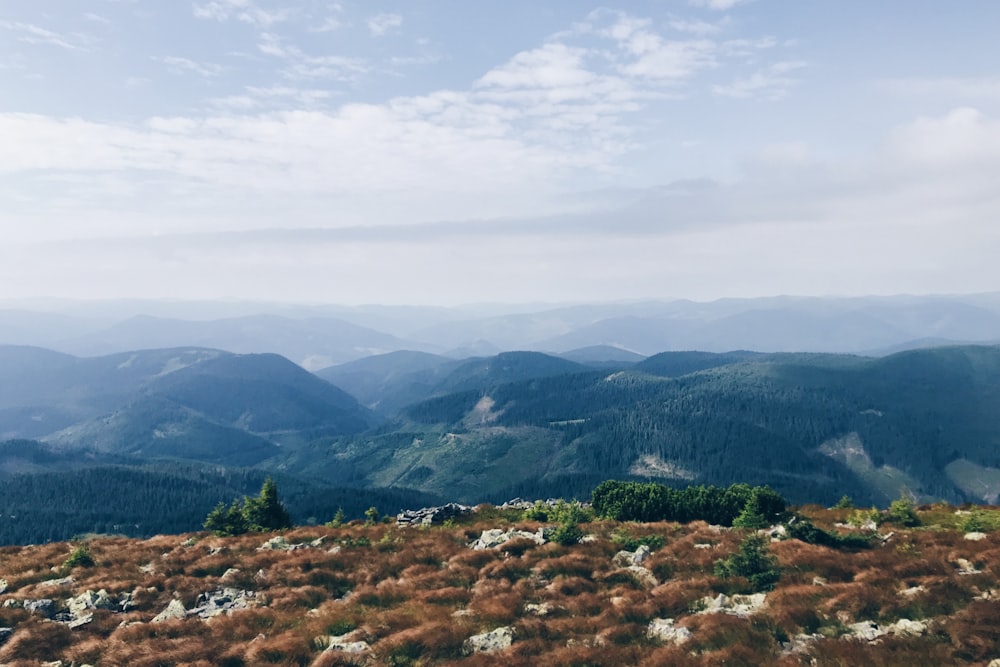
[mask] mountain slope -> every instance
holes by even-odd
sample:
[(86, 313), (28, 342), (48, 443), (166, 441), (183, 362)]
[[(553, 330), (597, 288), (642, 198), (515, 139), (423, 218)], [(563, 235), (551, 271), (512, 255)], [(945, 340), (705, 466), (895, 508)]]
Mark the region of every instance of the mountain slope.
[[(709, 368), (677, 377), (663, 377), (640, 371), (588, 372), (538, 378), (438, 396), (410, 407), (393, 427), (332, 444), (337, 465), (346, 465), (375, 485), (401, 484), (438, 492), (449, 489), (469, 501), (495, 496), (513, 488), (545, 490), (579, 489), (599, 478), (630, 476), (684, 483), (768, 483), (795, 501), (833, 502), (846, 492), (862, 502), (886, 503), (904, 491), (929, 499), (965, 500), (975, 481), (963, 477), (959, 485), (947, 469), (956, 460), (969, 464), (950, 467), (968, 477), (979, 467), (987, 481), (1000, 467), (1000, 348), (966, 346), (908, 352), (881, 359), (836, 355), (735, 353), (735, 363), (716, 365), (730, 359), (724, 356), (683, 354), (654, 357), (649, 367), (665, 374), (681, 373), (688, 366)], [(322, 455), (311, 464), (322, 468)]]
[(153, 458), (184, 458), (230, 465), (252, 465), (278, 454), (280, 445), (294, 446), (321, 436), (356, 434), (375, 424), (378, 420), (352, 397), (278, 355), (236, 355), (215, 350), (192, 348), (140, 351), (95, 358), (76, 358), (31, 348), (0, 348), (0, 386), (25, 386), (22, 392), (4, 391), (0, 405), (0, 432), (7, 438), (42, 438), (64, 447)]

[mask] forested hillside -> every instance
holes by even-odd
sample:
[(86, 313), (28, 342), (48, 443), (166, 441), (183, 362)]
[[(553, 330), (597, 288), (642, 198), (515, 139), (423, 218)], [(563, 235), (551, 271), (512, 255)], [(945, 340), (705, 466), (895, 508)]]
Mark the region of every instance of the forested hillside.
[(409, 407), (394, 425), (360, 437), (330, 441), (332, 461), (377, 485), (400, 484), (439, 492), (449, 489), (470, 501), (476, 493), (491, 497), (514, 489), (582, 493), (599, 477), (628, 476), (684, 483), (767, 483), (796, 501), (832, 502), (845, 493), (882, 505), (904, 492), (920, 497), (959, 500), (987, 497), (998, 490), (989, 485), (1000, 463), (1000, 347), (970, 346), (905, 352), (881, 359), (840, 355), (734, 353), (726, 356), (668, 352), (640, 363), (636, 369), (616, 372), (592, 371), (539, 378), (439, 396)]

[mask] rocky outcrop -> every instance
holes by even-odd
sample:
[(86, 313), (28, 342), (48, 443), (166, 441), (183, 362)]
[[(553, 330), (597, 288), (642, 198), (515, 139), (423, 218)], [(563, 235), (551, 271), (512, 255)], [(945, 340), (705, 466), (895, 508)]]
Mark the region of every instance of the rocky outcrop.
[(463, 644), (463, 654), (468, 655), (479, 653), (484, 653), (489, 654), (496, 653), (510, 647), (512, 645), (514, 637), (514, 628), (509, 626), (504, 626), (487, 633), (472, 636), (465, 640)]
[(165, 609), (154, 617), (150, 622), (153, 623), (161, 623), (173, 620), (183, 619), (187, 617), (187, 611), (184, 605), (180, 600), (173, 599)]
[(626, 567), (634, 565), (640, 565), (648, 559), (651, 553), (650, 547), (646, 545), (640, 545), (634, 552), (626, 551), (620, 551), (614, 556), (613, 560), (614, 564), (620, 567)]
[(353, 633), (337, 636), (331, 636), (325, 639), (326, 647), (325, 651), (334, 651), (352, 654), (364, 653), (370, 650), (370, 645), (364, 641), (350, 639)]
[(547, 536), (553, 529), (544, 527), (535, 532), (531, 532), (512, 528), (506, 531), (499, 529), (492, 529), (484, 530), (479, 538), (468, 546), (474, 550), (482, 550), (494, 548), (514, 539), (525, 539), (530, 540), (539, 545), (547, 543)]
[(440, 525), (449, 520), (465, 516), (474, 512), (474, 508), (456, 503), (449, 503), (443, 506), (423, 508), (416, 510), (403, 510), (396, 517), (397, 525), (404, 526), (429, 525)]
[(269, 539), (260, 546), (256, 551), (294, 551), (303, 549), (316, 548), (322, 546), (324, 540), (323, 536), (307, 543), (289, 543), (283, 535), (278, 535)]
[(650, 621), (646, 634), (648, 638), (666, 643), (677, 645), (682, 645), (691, 639), (692, 635), (691, 631), (685, 627), (680, 627), (675, 624), (675, 619), (669, 618), (658, 618)]
[(258, 606), (259, 602), (254, 591), (250, 591), (231, 588), (224, 588), (219, 590), (203, 593), (198, 596), (195, 607), (185, 613), (189, 616), (197, 616), (206, 619), (223, 614), (228, 614)]
[(722, 613), (742, 617), (747, 617), (766, 607), (766, 596), (763, 592), (749, 595), (740, 595), (728, 596), (720, 593), (717, 597), (707, 596), (701, 599), (703, 609), (697, 613), (704, 614)]

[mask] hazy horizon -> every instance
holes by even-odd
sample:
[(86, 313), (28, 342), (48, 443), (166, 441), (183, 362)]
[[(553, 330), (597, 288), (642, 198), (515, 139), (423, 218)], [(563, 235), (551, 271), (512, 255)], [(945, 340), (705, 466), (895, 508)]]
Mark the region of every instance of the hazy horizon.
[(84, 7), (66, 0), (44, 0), (0, 8), (0, 299), (76, 299), (229, 300), (321, 305), (583, 304), (651, 300), (749, 298), (788, 295), (984, 294), (1000, 287), (1000, 191), (1000, 62), (992, 57), (1000, 4), (978, 0), (955, 7), (929, 2), (776, 3), (771, 0), (626, 0), (607, 5), (574, 2), (446, 3), (398, 0), (378, 4), (316, 0), (196, 0), (191, 3), (98, 0)]

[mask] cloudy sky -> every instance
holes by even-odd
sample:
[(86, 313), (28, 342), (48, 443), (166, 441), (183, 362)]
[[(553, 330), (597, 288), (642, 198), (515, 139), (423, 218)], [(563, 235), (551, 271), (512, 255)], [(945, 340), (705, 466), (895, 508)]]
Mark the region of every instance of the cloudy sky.
[(0, 3), (0, 298), (61, 297), (237, 298), (337, 303), (439, 304), (729, 296), (978, 292), (1000, 290), (1000, 3), (990, 0), (836, 0), (633, 0), (605, 5), (579, 0), (400, 0), (395, 2), (308, 0), (40, 0)]

